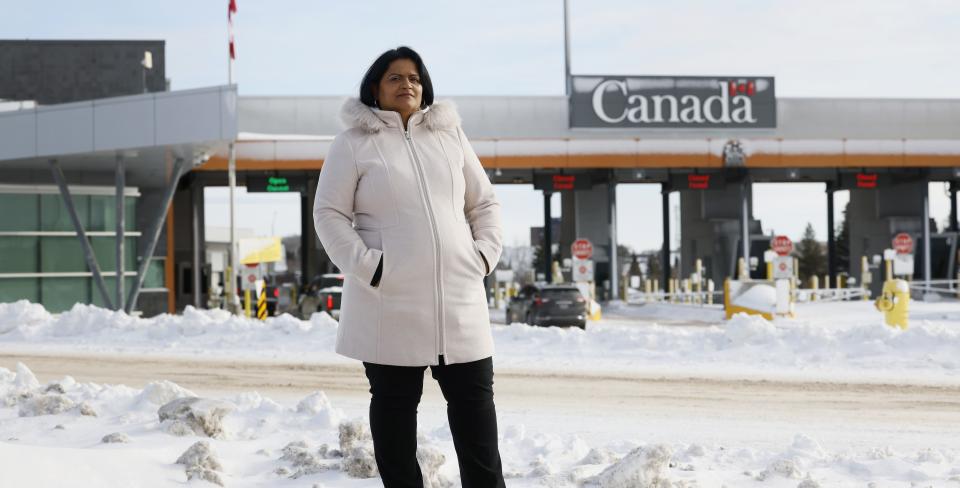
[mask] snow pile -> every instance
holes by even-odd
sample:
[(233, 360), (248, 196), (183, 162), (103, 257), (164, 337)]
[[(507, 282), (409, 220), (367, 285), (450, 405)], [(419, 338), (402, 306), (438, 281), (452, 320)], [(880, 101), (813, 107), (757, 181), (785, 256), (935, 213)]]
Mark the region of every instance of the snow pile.
[(328, 428), (332, 428), (340, 424), (342, 416), (342, 412), (333, 408), (325, 393), (320, 390), (309, 395), (303, 399), (297, 404), (296, 411), (301, 414), (305, 414), (312, 417), (319, 426)]
[(16, 366), (16, 374), (13, 380), (13, 388), (20, 390), (29, 390), (39, 388), (40, 384), (35, 375), (22, 363), (18, 362)]
[(605, 488), (669, 488), (675, 485), (667, 478), (667, 471), (672, 454), (669, 448), (665, 446), (660, 445), (647, 448), (637, 448), (620, 461), (610, 466), (597, 476), (586, 481), (584, 486), (595, 486)]
[[(254, 392), (237, 393), (230, 401), (210, 398), (198, 399), (174, 383), (156, 381), (141, 389), (77, 382), (69, 378), (41, 386), (27, 366), (20, 365), (16, 373), (0, 367), (0, 392), (17, 397), (17, 403), (0, 408), (0, 458), (4, 460), (4, 481), (13, 486), (81, 486), (95, 488), (149, 484), (176, 486), (192, 479), (241, 487), (279, 485), (380, 487), (362, 403), (344, 414), (320, 391), (283, 405)], [(690, 441), (640, 443), (638, 437), (623, 431), (657, 431), (655, 416), (648, 424), (628, 426), (600, 439), (560, 433), (550, 421), (542, 432), (512, 420), (502, 423), (500, 447), (509, 487), (653, 487), (776, 486), (810, 488), (821, 486), (866, 486), (872, 481), (895, 485), (948, 486), (950, 480), (960, 480), (960, 450), (945, 441), (938, 446), (872, 445), (859, 437), (840, 448), (799, 432), (790, 441), (738, 445), (736, 426), (716, 425), (712, 435), (666, 428), (668, 437)], [(428, 488), (447, 488), (458, 485), (456, 457), (442, 407), (425, 424), (442, 425), (419, 433), (417, 456)], [(194, 412), (211, 412), (200, 404), (234, 406), (222, 419), (222, 438), (197, 440), (163, 435), (163, 425), (158, 422), (157, 403), (171, 398), (167, 405), (195, 406)], [(19, 417), (21, 403), (40, 397), (63, 397), (79, 407), (41, 416)], [(612, 412), (579, 413), (584, 427), (591, 430), (603, 421), (620, 425), (621, 417), (602, 418)], [(55, 460), (58, 473), (43, 478), (46, 460)], [(64, 472), (84, 472), (76, 484), (64, 483)], [(82, 403), (101, 413), (97, 418), (78, 414)], [(536, 406), (534, 416), (555, 415), (545, 406)], [(328, 420), (350, 414), (352, 419), (331, 425)], [(169, 471), (174, 454), (181, 453), (175, 472)], [(315, 418), (326, 412), (332, 416), (320, 422)]]
[(340, 450), (331, 450), (325, 443), (317, 450), (312, 450), (306, 441), (296, 441), (288, 444), (283, 448), (280, 460), (289, 463), (291, 468), (280, 467), (274, 473), (294, 479), (333, 469), (338, 469), (340, 465), (339, 461), (329, 461), (330, 458), (341, 458)]
[(29, 328), (39, 325), (48, 323), (52, 321), (52, 317), (45, 309), (42, 305), (31, 303), (26, 300), (20, 300), (13, 303), (0, 303), (0, 334), (4, 334), (22, 327)]
[(339, 426), (339, 434), (340, 450), (343, 454), (342, 469), (350, 476), (356, 478), (370, 478), (378, 476), (378, 471), (374, 455), (372, 440), (368, 425), (360, 420), (343, 422)]
[(102, 351), (104, 347), (127, 350), (145, 346), (149, 350), (203, 352), (227, 349), (271, 352), (273, 356), (280, 356), (289, 346), (296, 350), (331, 350), (336, 338), (336, 322), (325, 313), (316, 314), (306, 322), (285, 314), (262, 321), (235, 316), (223, 310), (201, 310), (188, 306), (181, 315), (164, 314), (150, 318), (140, 318), (90, 305), (76, 304), (68, 311), (55, 315), (48, 314), (41, 306), (24, 301), (0, 305), (9, 309), (10, 317), (0, 315), (0, 342), (58, 344), (71, 345), (71, 351), (84, 349)]
[(100, 441), (107, 444), (112, 443), (130, 443), (131, 441), (128, 435), (124, 433), (120, 432), (115, 432), (104, 436)]
[(28, 394), (19, 404), (19, 410), (18, 415), (21, 417), (29, 417), (47, 415), (55, 415), (63, 413), (73, 409), (76, 405), (73, 401), (66, 397), (58, 394), (48, 394), (33, 396)]
[(206, 441), (198, 441), (189, 448), (177, 459), (175, 464), (179, 464), (184, 466), (186, 475), (188, 480), (199, 479), (222, 486), (225, 486), (220, 474), (223, 469), (219, 459)]
[(177, 399), (198, 396), (186, 389), (185, 389), (174, 383), (166, 380), (149, 382), (136, 398), (135, 402), (140, 405), (151, 406), (160, 406)]
[(439, 473), (439, 469), (445, 464), (446, 458), (442, 452), (438, 449), (428, 445), (422, 445), (417, 447), (416, 457), (421, 468), (424, 484), (424, 488), (449, 488), (453, 485), (452, 482)]
[(213, 438), (224, 438), (226, 435), (223, 424), (223, 417), (237, 409), (234, 405), (228, 402), (192, 397), (194, 398), (179, 398), (164, 405), (158, 410), (158, 416), (162, 427), (169, 433), (180, 436), (186, 435), (190, 433)]

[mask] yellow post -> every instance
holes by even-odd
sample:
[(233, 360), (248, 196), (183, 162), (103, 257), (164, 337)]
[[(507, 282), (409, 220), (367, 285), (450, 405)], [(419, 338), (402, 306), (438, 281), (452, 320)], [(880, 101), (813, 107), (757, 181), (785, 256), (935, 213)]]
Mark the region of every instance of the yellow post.
[(773, 263), (772, 261), (768, 261), (767, 263), (766, 261), (766, 279), (770, 281), (773, 281)]
[(892, 262), (893, 261), (889, 259), (885, 259), (884, 261), (885, 267), (885, 281), (893, 280)]
[(810, 279), (810, 283), (813, 293), (811, 293), (811, 301), (815, 301), (817, 298), (817, 294), (816, 292), (819, 288), (819, 280), (817, 276), (813, 275)]
[(502, 289), (501, 284), (498, 280), (494, 279), (494, 308), (499, 309), (501, 305), (501, 301), (502, 297), (501, 298)]
[(683, 303), (690, 303), (690, 290), (691, 288), (689, 279), (684, 279), (682, 282), (681, 287), (683, 295)]
[(748, 275), (746, 265), (746, 260), (742, 257), (738, 259), (737, 266), (737, 275), (740, 280), (746, 280)]
[(708, 290), (707, 299), (707, 303), (712, 305), (713, 303), (713, 296), (715, 288), (715, 287), (714, 283), (712, 279), (708, 279), (707, 282), (707, 292)]
[(244, 299), (245, 307), (245, 316), (248, 318), (252, 317), (251, 306), (251, 294), (249, 289), (244, 290), (245, 301)]
[(652, 288), (654, 291), (655, 292), (659, 292), (660, 288), (658, 279), (654, 279), (653, 282)]

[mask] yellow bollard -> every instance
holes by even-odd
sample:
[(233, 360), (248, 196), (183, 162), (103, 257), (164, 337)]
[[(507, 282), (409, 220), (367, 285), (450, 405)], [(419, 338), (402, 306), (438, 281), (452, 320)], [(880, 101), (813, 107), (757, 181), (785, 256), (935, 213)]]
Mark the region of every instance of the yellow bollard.
[(741, 257), (742, 258), (738, 258), (737, 265), (737, 273), (738, 279), (743, 280), (748, 279), (748, 275), (745, 258)]
[(251, 306), (251, 294), (249, 289), (244, 291), (245, 295), (245, 301), (244, 299), (245, 307), (245, 316), (248, 318), (252, 317)]
[(267, 319), (268, 314), (267, 307), (267, 297), (265, 284), (260, 287), (260, 293), (258, 298), (257, 311), (257, 318), (262, 321)]
[(908, 326), (908, 316), (910, 295), (909, 286), (906, 281), (898, 279), (887, 280), (884, 284), (881, 296), (875, 302), (875, 307), (880, 311), (884, 313), (884, 319), (886, 324), (892, 327), (898, 327), (905, 331)]
[(815, 301), (817, 298), (817, 292), (819, 288), (819, 278), (815, 275), (810, 277), (810, 283), (812, 291), (810, 301)]

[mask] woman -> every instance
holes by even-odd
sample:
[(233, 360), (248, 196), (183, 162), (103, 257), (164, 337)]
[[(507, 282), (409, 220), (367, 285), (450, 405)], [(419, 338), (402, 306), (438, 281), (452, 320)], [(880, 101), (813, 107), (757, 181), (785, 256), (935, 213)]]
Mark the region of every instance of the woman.
[(463, 132), (455, 109), (450, 103), (435, 102), (430, 76), (418, 53), (405, 46), (383, 53), (369, 68), (360, 86), (360, 98), (346, 101), (340, 116), (349, 128), (336, 137), (325, 160), (319, 180), (314, 209), (315, 229), (329, 257), (345, 274), (336, 352), (363, 362), (372, 395), (369, 415), (377, 464), (385, 487), (421, 487), (423, 482), (416, 456), (416, 416), (427, 365), (444, 394), (463, 487), (504, 487), (497, 437), (496, 413), (493, 398), (492, 340), (483, 277), (493, 271), (502, 252), (499, 206), (488, 178)]

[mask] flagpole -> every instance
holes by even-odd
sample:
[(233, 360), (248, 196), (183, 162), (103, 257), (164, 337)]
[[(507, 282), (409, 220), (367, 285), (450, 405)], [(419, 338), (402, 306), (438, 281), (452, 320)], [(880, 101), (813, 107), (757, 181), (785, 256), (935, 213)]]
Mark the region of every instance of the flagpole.
[[(230, 243), (228, 250), (228, 266), (225, 275), (225, 282), (227, 305), (226, 309), (235, 314), (239, 312), (236, 294), (236, 279), (237, 267), (236, 250), (235, 205), (236, 173), (235, 139), (229, 143), (228, 164), (229, 198), (229, 221)], [(228, 9), (228, 85), (233, 86), (235, 50), (234, 39), (233, 17), (236, 12), (236, 0), (229, 0)]]

